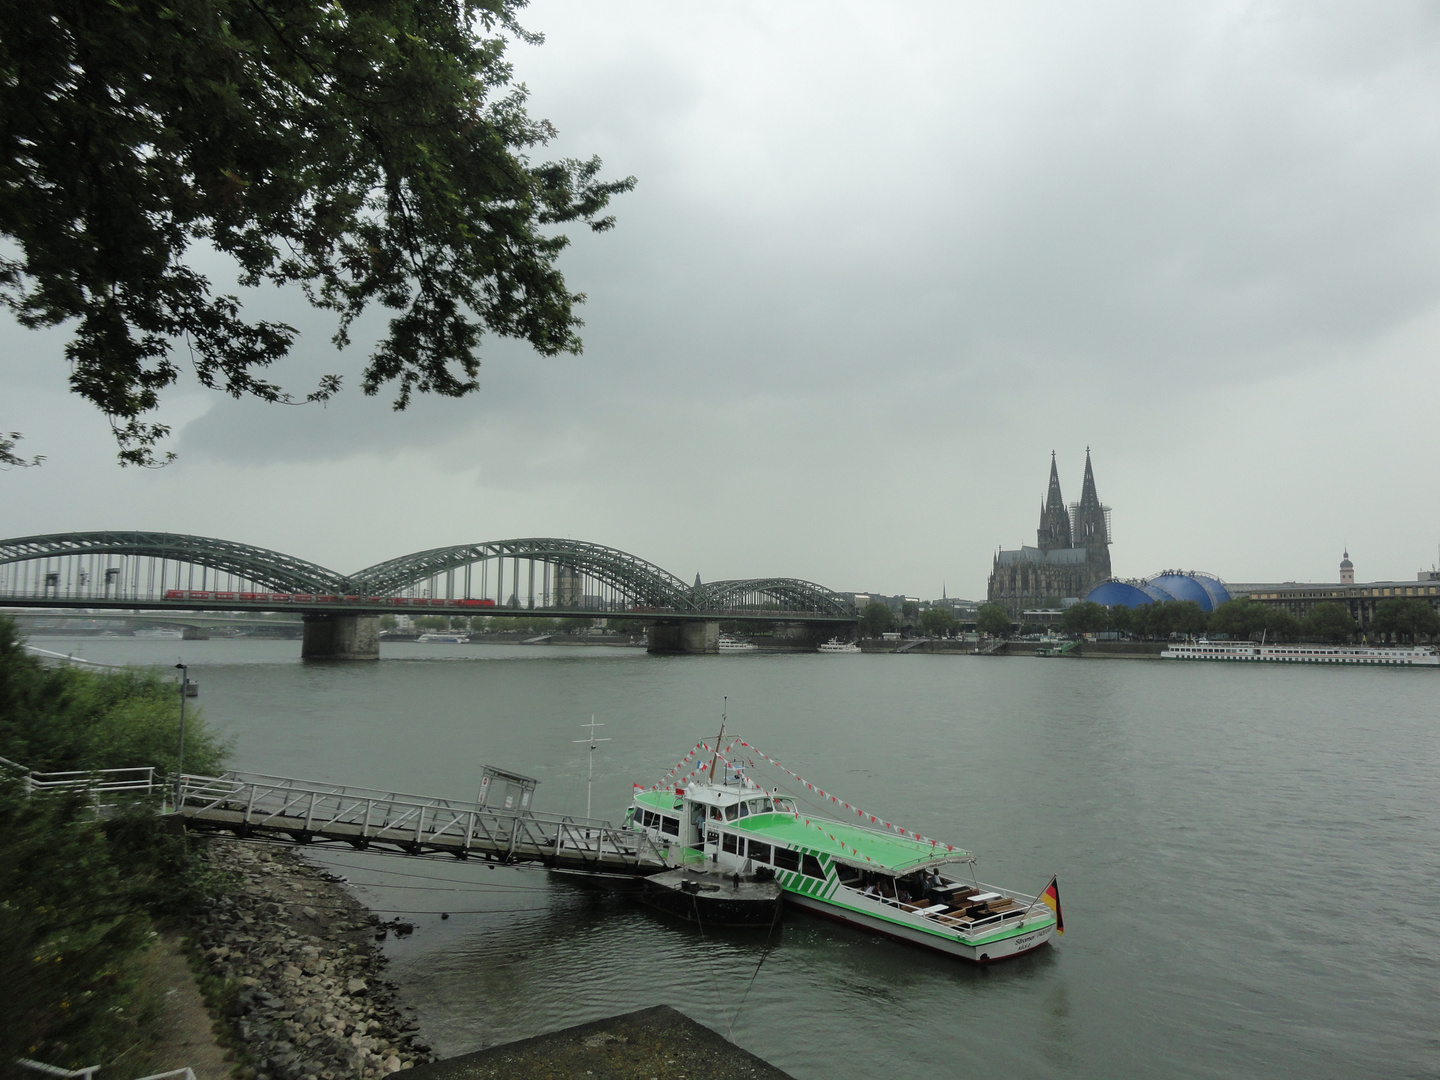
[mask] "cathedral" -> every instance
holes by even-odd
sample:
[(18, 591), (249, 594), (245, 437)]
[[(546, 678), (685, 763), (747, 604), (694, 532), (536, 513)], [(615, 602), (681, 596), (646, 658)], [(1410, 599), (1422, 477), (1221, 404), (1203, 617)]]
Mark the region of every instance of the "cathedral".
[(987, 588), (987, 601), (1000, 604), (1017, 620), (1023, 610), (1040, 608), (1062, 599), (1082, 597), (1093, 587), (1111, 576), (1110, 545), (1110, 509), (1099, 502), (1087, 447), (1081, 499), (1067, 508), (1063, 500), (1053, 451), (1048, 491), (1042, 505), (1036, 546), (997, 552)]

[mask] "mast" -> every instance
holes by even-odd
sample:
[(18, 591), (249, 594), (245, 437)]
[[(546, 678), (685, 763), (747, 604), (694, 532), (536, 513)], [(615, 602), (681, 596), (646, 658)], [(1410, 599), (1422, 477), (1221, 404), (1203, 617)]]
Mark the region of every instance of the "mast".
[(713, 785), (716, 766), (718, 761), (719, 747), (720, 742), (723, 738), (726, 720), (726, 711), (728, 700), (728, 696), (722, 698), (722, 721), (719, 733), (716, 740), (712, 762), (709, 772), (709, 780)]
[(596, 723), (593, 713), (589, 724), (579, 726), (589, 729), (590, 738), (579, 740), (571, 740), (575, 743), (589, 743), (589, 763), (587, 773), (587, 819), (591, 818), (591, 799), (593, 787), (593, 756), (599, 742), (610, 741), (609, 737), (595, 738), (595, 729), (606, 725), (602, 723)]

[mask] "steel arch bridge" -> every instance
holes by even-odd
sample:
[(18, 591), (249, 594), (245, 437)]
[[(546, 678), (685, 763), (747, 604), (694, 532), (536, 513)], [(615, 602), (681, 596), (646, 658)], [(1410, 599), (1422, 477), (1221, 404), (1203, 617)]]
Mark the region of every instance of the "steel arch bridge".
[(522, 538), (436, 548), (389, 560), (348, 575), (271, 550), (220, 539), (158, 532), (82, 532), (23, 537), (0, 541), (0, 603), (12, 606), (375, 613), (420, 607), (451, 613), (511, 615), (539, 612), (635, 619), (737, 619), (843, 622), (857, 617), (850, 602), (819, 585), (795, 579), (763, 578), (690, 585), (659, 566), (621, 550), (589, 542), (554, 538)]

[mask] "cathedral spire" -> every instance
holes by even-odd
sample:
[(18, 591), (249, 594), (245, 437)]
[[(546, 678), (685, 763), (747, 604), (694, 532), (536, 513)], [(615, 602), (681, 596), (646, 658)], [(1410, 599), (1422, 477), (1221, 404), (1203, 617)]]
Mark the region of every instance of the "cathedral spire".
[(1061, 491), (1055, 453), (1052, 449), (1052, 461), (1047, 495), (1042, 506), (1040, 524), (1037, 530), (1037, 546), (1043, 551), (1072, 547), (1070, 522)]
[(1108, 514), (1108, 508), (1101, 504), (1095, 483), (1089, 447), (1087, 447), (1081, 498), (1074, 508), (1074, 538), (1076, 545), (1088, 549), (1087, 563), (1100, 571), (1097, 581), (1110, 576), (1110, 560), (1108, 547), (1111, 542)]
[(1092, 498), (1098, 503), (1092, 466), (1090, 449), (1087, 445), (1084, 475), (1082, 487), (1082, 503), (1088, 497)]

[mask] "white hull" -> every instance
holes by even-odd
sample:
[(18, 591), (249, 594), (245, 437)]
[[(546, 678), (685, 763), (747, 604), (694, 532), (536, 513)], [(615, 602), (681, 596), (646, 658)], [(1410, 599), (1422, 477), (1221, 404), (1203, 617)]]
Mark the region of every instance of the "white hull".
[(1160, 658), (1192, 661), (1333, 664), (1392, 667), (1397, 666), (1417, 666), (1440, 667), (1440, 654), (1433, 648), (1418, 647), (1404, 648), (1380, 648), (1360, 646), (1292, 645), (1268, 645), (1248, 643), (1200, 642), (1175, 646), (1161, 652)]
[[(982, 935), (973, 943), (954, 933), (938, 934), (921, 929), (884, 914), (887, 905), (857, 896), (852, 903), (843, 905), (788, 891), (783, 895), (786, 901), (822, 917), (977, 963), (989, 963), (1011, 958), (1030, 952), (1049, 942), (1056, 928), (1052, 919), (1037, 927), (1027, 920), (1031, 928), (1011, 926), (997, 931), (991, 939)], [(861, 909), (862, 905), (876, 909), (874, 914)]]

